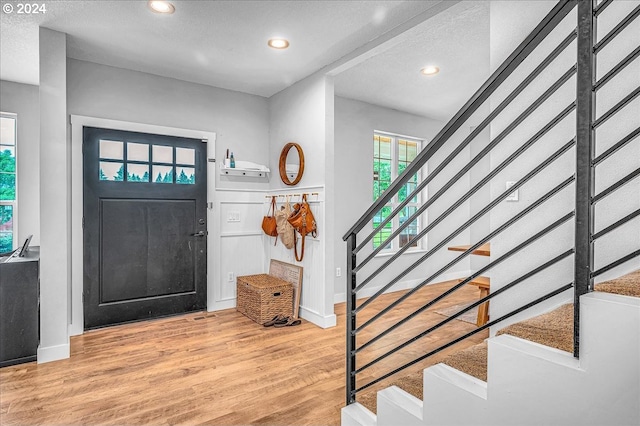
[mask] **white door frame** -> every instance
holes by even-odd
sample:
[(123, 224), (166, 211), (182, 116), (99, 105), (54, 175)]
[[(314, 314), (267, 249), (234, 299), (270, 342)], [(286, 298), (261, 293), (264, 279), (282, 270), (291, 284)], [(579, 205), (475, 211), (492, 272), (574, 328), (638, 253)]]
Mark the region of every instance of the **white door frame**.
[[(82, 151), (83, 139), (83, 128), (86, 126), (172, 136), (207, 140), (207, 159), (215, 159), (215, 151), (216, 133), (207, 131), (194, 130), (130, 122), (77, 115), (70, 115), (71, 133), (71, 239), (71, 263), (70, 267), (71, 279), (69, 295), (69, 336), (81, 335), (84, 331), (83, 302), (82, 298), (83, 288), (83, 230), (82, 226), (83, 212), (83, 155)], [(208, 238), (207, 249), (207, 302), (208, 306), (213, 306), (212, 297), (214, 293), (213, 283), (214, 265), (212, 253), (214, 236)], [(207, 199), (208, 205), (214, 201), (216, 172), (214, 162), (207, 162)], [(208, 223), (213, 225), (212, 210), (208, 209)]]

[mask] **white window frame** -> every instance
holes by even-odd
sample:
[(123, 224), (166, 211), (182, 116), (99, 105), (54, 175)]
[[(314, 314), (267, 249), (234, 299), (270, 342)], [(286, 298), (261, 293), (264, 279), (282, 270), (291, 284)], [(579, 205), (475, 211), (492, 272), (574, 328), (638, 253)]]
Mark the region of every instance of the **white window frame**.
[[(417, 143), (417, 154), (424, 148), (426, 139), (417, 137), (404, 135), (383, 131), (374, 130), (372, 137), (379, 136), (387, 137), (392, 139), (391, 160), (391, 179), (392, 183), (398, 177), (399, 153), (399, 145), (398, 140), (405, 140)], [(400, 236), (403, 234), (399, 234), (392, 240), (390, 248), (384, 248), (378, 252), (376, 256), (385, 256), (392, 255), (400, 249)], [(417, 246), (408, 248), (405, 253), (420, 251), (424, 251), (424, 238), (417, 240)], [(392, 233), (400, 227), (400, 214), (396, 214), (391, 221), (392, 225)], [(419, 208), (421, 204), (421, 192), (416, 193), (416, 202), (410, 202), (405, 207), (414, 207)], [(393, 212), (400, 203), (397, 193), (386, 206), (391, 206)], [(421, 231), (421, 226), (424, 221), (424, 215), (418, 215), (417, 234)], [(417, 174), (417, 183), (419, 184), (422, 179), (422, 172), (420, 169)], [(372, 175), (371, 187), (373, 200), (373, 177)], [(373, 239), (370, 246), (374, 249), (373, 243)], [(374, 229), (372, 221), (372, 229)]]
[(15, 166), (15, 200), (0, 200), (0, 205), (5, 206), (12, 206), (13, 218), (13, 226), (12, 230), (13, 236), (12, 240), (13, 244), (12, 249), (17, 249), (19, 245), (18, 230), (18, 200), (19, 196), (18, 191), (18, 137), (17, 114), (6, 112), (0, 112), (0, 117), (5, 118), (14, 119), (14, 155), (16, 163)]

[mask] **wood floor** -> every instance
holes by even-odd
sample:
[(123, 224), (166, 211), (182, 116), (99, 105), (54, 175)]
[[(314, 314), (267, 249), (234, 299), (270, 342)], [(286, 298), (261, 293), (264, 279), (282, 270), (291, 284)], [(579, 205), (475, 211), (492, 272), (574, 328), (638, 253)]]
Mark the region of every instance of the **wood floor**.
[[(345, 305), (339, 304), (335, 306), (339, 326), (325, 330), (305, 321), (298, 327), (264, 328), (233, 310), (208, 313), (198, 313), (92, 331), (71, 339), (71, 359), (42, 364), (30, 363), (0, 369), (0, 425), (27, 425), (31, 424), (64, 425), (84, 424), (91, 425), (194, 424), (225, 425), (338, 425), (345, 398)], [(475, 328), (473, 324), (455, 320), (445, 328), (397, 353), (358, 376), (358, 386), (367, 383), (374, 374), (382, 374), (449, 340), (451, 336), (463, 334)], [(358, 365), (388, 350), (391, 344), (403, 341), (446, 317), (428, 311), (371, 346), (372, 354), (363, 353)], [(365, 339), (392, 324), (394, 319), (413, 311), (421, 305), (410, 300), (400, 305), (398, 311), (384, 317), (362, 332)], [(478, 299), (477, 289), (468, 286), (440, 303), (440, 308)], [(382, 297), (362, 312), (366, 316), (395, 299), (402, 293), (393, 293)], [(426, 300), (454, 283), (431, 285), (420, 291), (417, 299)], [(398, 374), (403, 375), (434, 363), (452, 351), (447, 351)], [(481, 341), (488, 336), (485, 331), (470, 341), (460, 343), (455, 350)], [(383, 383), (370, 389), (385, 387)]]

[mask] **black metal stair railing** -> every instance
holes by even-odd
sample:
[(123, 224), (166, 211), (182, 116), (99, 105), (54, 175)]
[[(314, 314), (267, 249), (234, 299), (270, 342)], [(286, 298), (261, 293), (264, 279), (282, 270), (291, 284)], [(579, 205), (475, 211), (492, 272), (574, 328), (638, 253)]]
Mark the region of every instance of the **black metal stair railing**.
[[(594, 114), (595, 94), (640, 56), (640, 47), (635, 48), (599, 80), (595, 79), (595, 56), (640, 15), (638, 6), (598, 43), (594, 30), (597, 17), (610, 6), (612, 0), (594, 1), (561, 0), (550, 12), (403, 172), (371, 206), (344, 236), (347, 246), (347, 362), (346, 395), (347, 404), (355, 402), (357, 393), (488, 328), (573, 287), (576, 301), (593, 288), (593, 278), (639, 255), (640, 250), (636, 250), (597, 270), (593, 269), (594, 241), (640, 216), (639, 208), (594, 233), (594, 205), (640, 176), (640, 168), (634, 170), (597, 194), (593, 193), (596, 166), (635, 140), (640, 134), (639, 126), (597, 157), (594, 150), (595, 130), (640, 95), (640, 88), (635, 89), (597, 119)], [(452, 167), (452, 163), (490, 125), (559, 57), (567, 54), (569, 45), (576, 44), (576, 63), (551, 84), (432, 195), (427, 198), (379, 244), (369, 251), (373, 240), (412, 200), (410, 194), (371, 230), (358, 237), (374, 217), (443, 147), (462, 126), (492, 97), (523, 62), (572, 11), (577, 6), (577, 28), (564, 37), (485, 118), (418, 183), (412, 194), (420, 193), (437, 177)], [(573, 247), (544, 262), (445, 319), (390, 347), (358, 365), (359, 358), (377, 342), (494, 267), (510, 260), (517, 254), (572, 220), (575, 222), (575, 243)], [(418, 291), (471, 255), (475, 250), (507, 230), (515, 230), (519, 221), (526, 220), (534, 211), (573, 185), (576, 191), (575, 210), (567, 212), (507, 251), (431, 300), (420, 302), (419, 307), (394, 323), (370, 332), (366, 341), (358, 342), (361, 333), (410, 298), (415, 298)], [(493, 229), (453, 259), (440, 266), (389, 304), (370, 315), (358, 318), (381, 296), (440, 251), (455, 238), (487, 215), (514, 191), (526, 184), (562, 158), (567, 159), (568, 152), (576, 152), (575, 171), (519, 212)], [(472, 330), (381, 374), (370, 372), (373, 366), (426, 337), (453, 320), (501, 294), (520, 286), (527, 280), (572, 256), (575, 264), (574, 281), (557, 288)], [(493, 151), (572, 79), (576, 81), (576, 99), (549, 120), (536, 132), (441, 212), (379, 266), (374, 267), (371, 261), (406, 228), (420, 218), (458, 182)], [(500, 193), (455, 229), (450, 231), (409, 265), (398, 266), (409, 248), (428, 235), (511, 165), (572, 114), (576, 116), (576, 136), (559, 147), (506, 190)], [(390, 277), (367, 299), (358, 303), (358, 295), (373, 282), (379, 283), (384, 270)], [(574, 351), (578, 357), (579, 341), (579, 309), (576, 303)], [(367, 383), (359, 384), (356, 377), (367, 370)], [(357, 257), (367, 248), (362, 260)]]

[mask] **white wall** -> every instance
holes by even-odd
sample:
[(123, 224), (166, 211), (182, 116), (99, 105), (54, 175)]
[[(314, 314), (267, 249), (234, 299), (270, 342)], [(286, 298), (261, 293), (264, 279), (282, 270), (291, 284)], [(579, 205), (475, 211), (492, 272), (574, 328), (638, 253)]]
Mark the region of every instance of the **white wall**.
[[(491, 67), (495, 70), (556, 2), (523, 2), (491, 1)], [(552, 233), (525, 249), (509, 261), (492, 269), (492, 291), (500, 289), (513, 280), (574, 246), (574, 221), (570, 220)], [(555, 220), (575, 209), (575, 185), (571, 184), (505, 233), (492, 240), (492, 260)], [(491, 318), (496, 318), (573, 280), (573, 255), (528, 280), (500, 295), (491, 304)], [(519, 202), (503, 202), (491, 213), (491, 226), (493, 230), (575, 172), (575, 148), (574, 147), (519, 190)], [(517, 181), (552, 153), (575, 136), (575, 112), (571, 114), (497, 177), (491, 186), (492, 199), (504, 191), (506, 181)], [(575, 75), (492, 152), (490, 167), (494, 168), (505, 158), (575, 99), (576, 82)], [(525, 108), (576, 62), (576, 41), (552, 63), (516, 101), (515, 105), (500, 115), (491, 128), (492, 138), (496, 136)], [(595, 243), (595, 268), (599, 268), (640, 247), (640, 220), (636, 219)], [(636, 180), (596, 205), (596, 232), (640, 207), (640, 181)], [(491, 100), (493, 107), (577, 25), (575, 8), (562, 23), (524, 63)], [(596, 194), (640, 165), (640, 141), (636, 140), (597, 168), (596, 175)], [(597, 132), (596, 151), (600, 153), (640, 125), (640, 100), (636, 100)], [(640, 84), (640, 63), (636, 62), (614, 79), (598, 94), (597, 109), (598, 116)], [(640, 43), (640, 23), (636, 22), (621, 37), (617, 44), (598, 58), (598, 78)], [(602, 15), (610, 18), (600, 21), (601, 34), (609, 29), (633, 8), (633, 2), (618, 2)], [(514, 322), (525, 316), (531, 316), (548, 309), (553, 305), (572, 298), (572, 290), (509, 320)], [(620, 275), (640, 267), (640, 259), (635, 259), (596, 279), (600, 281)], [(492, 329), (492, 333), (507, 324), (503, 323)]]
[[(344, 301), (346, 292), (346, 244), (341, 237), (354, 225), (356, 221), (372, 204), (373, 149), (372, 138), (374, 130), (383, 131), (425, 139), (428, 143), (444, 124), (440, 121), (341, 97), (335, 97), (335, 154), (334, 158), (336, 211), (335, 225), (336, 237), (334, 241), (335, 265), (343, 270), (343, 276), (339, 278), (332, 278), (337, 301)], [(444, 249), (433, 255), (427, 263), (402, 279), (393, 289), (407, 288), (416, 284), (455, 257), (454, 253)], [(418, 253), (404, 255), (397, 263), (401, 266), (393, 265), (364, 288), (378, 288), (386, 284), (402, 270), (402, 266), (411, 264), (424, 254), (424, 250)], [(465, 204), (431, 233), (425, 249), (431, 248), (443, 238), (449, 229), (447, 224), (461, 223), (460, 219), (468, 217), (468, 206)], [(430, 221), (448, 206), (461, 192), (468, 189), (468, 179), (463, 178), (459, 187), (455, 188), (450, 194), (446, 194), (427, 211)], [(469, 260), (465, 259), (453, 267), (443, 279), (459, 278), (469, 273)], [(380, 256), (370, 262), (370, 266), (365, 267), (360, 275), (366, 277), (371, 269), (379, 266), (389, 258)], [(433, 169), (450, 149), (452, 145), (447, 145), (428, 165), (429, 170)], [(465, 232), (447, 245), (469, 244), (469, 232)], [(447, 181), (444, 177), (435, 180), (427, 189), (431, 195)], [(454, 166), (468, 159), (468, 149), (454, 162)], [(359, 235), (362, 239), (373, 228), (365, 227)], [(371, 250), (364, 249), (357, 259), (362, 260)]]
[[(270, 123), (270, 167), (275, 171), (282, 147), (288, 142), (296, 142), (303, 148), (305, 160), (305, 168), (303, 176), (299, 184), (289, 190), (275, 173), (271, 181), (271, 194), (314, 192), (318, 192), (318, 199), (311, 197), (310, 201), (319, 202), (311, 205), (318, 227), (318, 239), (307, 238), (304, 258), (302, 264), (304, 271), (301, 305), (301, 316), (325, 327), (334, 326), (336, 321), (333, 309), (333, 287), (331, 281), (327, 280), (328, 271), (333, 271), (333, 259), (327, 257), (334, 229), (328, 229), (325, 220), (327, 209), (324, 204), (324, 196), (333, 190), (325, 186), (326, 176), (327, 147), (333, 146), (333, 137), (330, 118), (333, 114), (333, 84), (330, 78), (320, 75), (313, 75), (271, 97), (269, 101)], [(276, 247), (271, 249), (267, 260), (272, 258), (295, 263), (291, 252)]]
[(40, 245), (40, 177), (39, 173), (40, 161), (40, 130), (39, 87), (35, 86), (7, 81), (0, 81), (0, 111), (17, 113), (17, 137), (18, 141), (17, 150), (18, 171), (19, 175), (18, 182), (18, 227), (15, 239), (20, 242), (24, 240), (28, 235), (33, 234), (31, 245)]
[[(217, 136), (216, 157), (220, 161), (224, 156), (227, 148), (233, 151), (236, 160), (244, 160), (265, 164), (269, 157), (269, 129), (267, 99), (261, 97), (164, 77), (72, 59), (68, 59), (68, 108), (70, 114), (98, 117), (132, 122), (215, 132)], [(217, 187), (222, 188), (263, 189), (268, 187), (268, 181), (258, 178), (239, 181), (224, 177), (217, 180)]]

